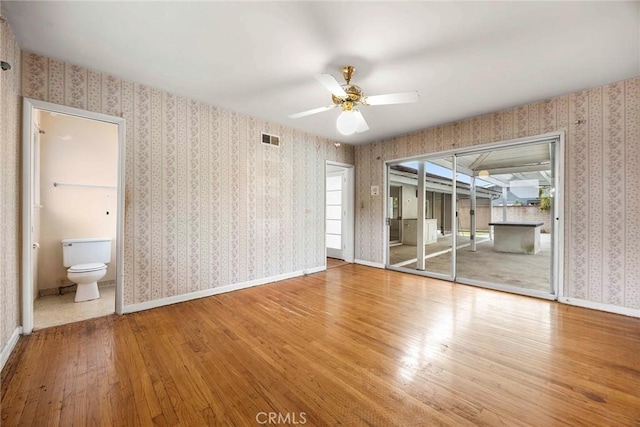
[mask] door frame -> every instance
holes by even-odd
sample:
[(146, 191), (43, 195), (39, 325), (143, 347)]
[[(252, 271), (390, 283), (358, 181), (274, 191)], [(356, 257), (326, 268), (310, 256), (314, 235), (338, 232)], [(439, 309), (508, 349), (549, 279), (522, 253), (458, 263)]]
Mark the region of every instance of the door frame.
[[(565, 180), (564, 172), (565, 158), (565, 130), (538, 135), (477, 145), (468, 147), (389, 160), (384, 162), (384, 190), (389, 188), (389, 169), (391, 165), (412, 161), (428, 161), (432, 159), (453, 156), (453, 173), (456, 177), (456, 162), (458, 156), (496, 149), (517, 147), (548, 142), (556, 143), (555, 157), (553, 165), (556, 182), (552, 219), (553, 237), (552, 247), (553, 251), (551, 270), (552, 293), (501, 286), (473, 280), (458, 280), (456, 272), (456, 251), (452, 251), (453, 277), (449, 277), (424, 271), (412, 270), (400, 267), (394, 267), (389, 264), (388, 225), (384, 219), (383, 251), (385, 262), (385, 268), (392, 270), (466, 284), (542, 298), (558, 300), (564, 296), (564, 284), (565, 218), (564, 214)], [(456, 206), (452, 206), (452, 246), (457, 248)], [(387, 209), (387, 200), (383, 199), (383, 212), (386, 219)], [(454, 192), (452, 197), (454, 201), (456, 193), (454, 184)]]
[(345, 262), (354, 263), (355, 252), (355, 165), (327, 160), (325, 164), (323, 190), (324, 209), (323, 222), (323, 237), (325, 240), (325, 268), (326, 266), (327, 249), (326, 246), (326, 192), (327, 166), (335, 166), (343, 168), (345, 171), (344, 175), (346, 180), (344, 184), (345, 190), (342, 197), (343, 207), (346, 211), (344, 220), (342, 226), (342, 231), (343, 257)]
[(115, 311), (118, 315), (123, 313), (124, 222), (125, 167), (126, 131), (126, 122), (124, 118), (61, 105), (29, 98), (23, 98), (22, 151), (22, 281), (22, 334), (27, 335), (33, 331), (34, 297), (32, 264), (33, 260), (32, 253), (33, 249), (32, 232), (33, 221), (32, 208), (34, 203), (32, 190), (33, 182), (33, 128), (34, 110), (40, 110), (110, 123), (118, 125), (118, 182), (116, 216), (116, 276)]
[[(31, 142), (33, 162), (31, 163), (33, 168), (32, 173), (33, 175), (34, 169), (38, 177), (41, 175), (41, 163), (40, 159), (41, 153), (41, 123), (34, 119), (32, 125)], [(39, 219), (41, 216), (41, 201), (39, 196), (38, 199), (32, 200), (31, 213), (37, 210)], [(38, 253), (37, 259), (32, 258), (31, 262), (32, 274), (37, 278), (37, 268), (40, 257)], [(33, 292), (32, 297), (35, 301), (35, 296), (37, 292), (36, 281), (32, 277), (32, 286)], [(40, 184), (36, 182), (32, 187), (38, 195), (41, 191)], [(40, 226), (38, 227), (38, 241), (41, 234)], [(32, 248), (35, 249), (39, 249), (39, 246)], [(32, 230), (32, 237), (35, 230)]]

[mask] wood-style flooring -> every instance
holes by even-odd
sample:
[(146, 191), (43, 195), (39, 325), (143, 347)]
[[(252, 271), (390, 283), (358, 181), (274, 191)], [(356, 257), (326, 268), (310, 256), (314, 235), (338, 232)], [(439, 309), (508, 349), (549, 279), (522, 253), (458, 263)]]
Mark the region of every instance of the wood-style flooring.
[(268, 425), (323, 425), (428, 426), (432, 425), (539, 426), (640, 426), (640, 319), (633, 318), (352, 264), (312, 275), (123, 316), (114, 315), (38, 331), (21, 339), (2, 373), (1, 426), (35, 426)]
[(331, 258), (327, 257), (326, 259), (327, 269), (328, 269), (349, 265), (349, 263), (339, 259)]

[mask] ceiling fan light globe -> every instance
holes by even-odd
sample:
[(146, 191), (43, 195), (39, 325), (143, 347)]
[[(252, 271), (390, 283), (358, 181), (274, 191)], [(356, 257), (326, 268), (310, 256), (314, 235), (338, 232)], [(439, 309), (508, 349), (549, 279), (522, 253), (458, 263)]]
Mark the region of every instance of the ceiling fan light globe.
[(355, 133), (357, 129), (359, 124), (359, 120), (357, 116), (354, 112), (350, 111), (343, 111), (338, 118), (336, 122), (336, 127), (339, 132), (344, 135), (351, 135)]

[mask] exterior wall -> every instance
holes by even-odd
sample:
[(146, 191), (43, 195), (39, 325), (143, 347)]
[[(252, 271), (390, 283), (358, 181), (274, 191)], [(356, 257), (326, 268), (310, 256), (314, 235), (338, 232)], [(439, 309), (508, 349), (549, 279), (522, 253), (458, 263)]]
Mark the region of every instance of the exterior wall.
[[(488, 231), (489, 229), (488, 223), (491, 222), (490, 215), (490, 201), (485, 198), (476, 198), (476, 227), (477, 231)], [(458, 229), (461, 231), (470, 231), (471, 217), (470, 219), (471, 199), (458, 199)], [(502, 220), (502, 212), (500, 212), (500, 216), (496, 216), (496, 212), (494, 209), (493, 214), (493, 221)]]
[(417, 193), (417, 188), (418, 187), (406, 184), (402, 184), (402, 219), (417, 219), (417, 214), (418, 200), (416, 195)]
[[(546, 233), (550, 233), (551, 229), (551, 211), (541, 212), (538, 206), (507, 206), (507, 215), (508, 221), (523, 222), (531, 221), (536, 222), (543, 222), (544, 224), (541, 229), (541, 232)], [(501, 221), (503, 217), (503, 208), (500, 206), (493, 206), (493, 221)]]
[[(136, 83), (31, 53), (25, 52), (22, 57), (23, 69), (22, 94), (27, 97), (124, 117), (127, 123), (126, 150), (124, 304), (129, 305), (324, 266), (324, 181), (326, 160), (354, 164), (354, 148), (346, 144), (337, 149), (331, 140), (313, 136), (296, 130), (219, 108)], [(260, 143), (260, 132), (280, 135), (280, 147), (266, 146)]]
[(20, 274), (20, 160), (20, 128), (21, 104), (19, 96), (21, 71), (20, 56), (21, 52), (7, 23), (0, 23), (0, 58), (11, 64), (12, 68), (8, 71), (0, 71), (0, 258), (0, 349), (5, 349), (13, 333), (20, 324), (19, 314)]
[(424, 130), (404, 136), (356, 147), (356, 259), (374, 263), (383, 263), (383, 196), (370, 196), (370, 185), (383, 185), (384, 162), (389, 160), (564, 130), (565, 134), (565, 214), (563, 219), (565, 228), (564, 295), (571, 298), (635, 309), (640, 307), (640, 167), (640, 77), (624, 81)]
[[(532, 221), (545, 223), (540, 230), (544, 233), (549, 233), (551, 228), (551, 216), (550, 212), (541, 212), (538, 206), (507, 206), (507, 217), (509, 221), (523, 222)], [(488, 199), (477, 199), (476, 214), (476, 226), (478, 231), (489, 231), (489, 222), (495, 222), (502, 221), (503, 215), (503, 208), (499, 206), (490, 207)], [(458, 204), (459, 230), (466, 231), (470, 231), (470, 199), (459, 199)], [(491, 219), (489, 215), (491, 209)]]

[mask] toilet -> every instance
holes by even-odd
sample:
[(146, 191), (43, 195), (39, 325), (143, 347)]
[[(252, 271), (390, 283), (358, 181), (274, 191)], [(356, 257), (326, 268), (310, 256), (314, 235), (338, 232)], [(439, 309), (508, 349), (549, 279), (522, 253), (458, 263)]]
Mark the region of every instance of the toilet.
[(111, 260), (111, 238), (107, 237), (103, 238), (89, 238), (67, 239), (62, 240), (63, 258), (63, 266), (68, 267), (67, 276), (69, 280), (77, 284), (77, 288), (74, 300), (76, 302), (81, 302), (100, 298), (97, 282), (105, 276), (107, 271), (107, 265)]

